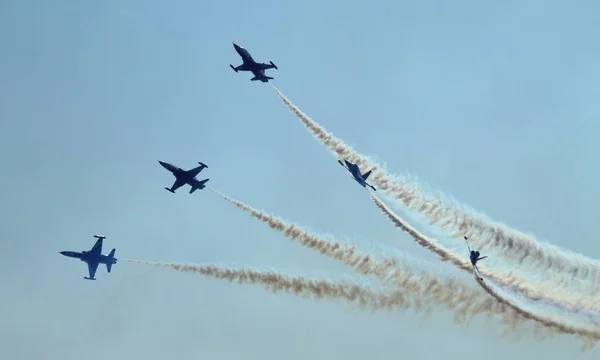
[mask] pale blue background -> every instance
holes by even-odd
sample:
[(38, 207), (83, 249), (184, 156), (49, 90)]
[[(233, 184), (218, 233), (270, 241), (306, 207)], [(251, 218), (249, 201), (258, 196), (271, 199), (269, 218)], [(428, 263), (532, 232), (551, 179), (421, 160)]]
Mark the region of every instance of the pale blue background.
[(208, 184), (235, 198), (320, 231), (345, 236), (366, 248), (394, 247), (432, 262), (437, 261), (389, 223), (323, 147), (314, 140), (265, 83), (250, 82), (251, 73), (234, 73), (228, 66), (242, 63), (231, 42), (245, 46), (258, 61), (274, 61), (280, 68), (268, 72), (276, 86), (310, 116), (363, 153), (379, 157), (396, 173), (411, 172), (428, 184), (512, 226), (569, 249), (597, 258), (600, 251), (596, 236), (599, 173), (597, 144), (600, 85), (600, 5), (595, 1), (297, 1), (42, 1), (4, 0), (0, 2), (0, 203), (0, 299), (0, 358), (15, 359), (162, 359), (174, 357), (212, 359), (305, 359), (464, 358), (596, 359), (598, 352), (580, 355), (578, 344), (569, 336), (541, 342), (530, 336), (514, 342), (499, 337), (503, 328), (496, 322), (477, 321), (467, 330), (453, 325), (450, 313), (439, 312), (423, 324), (415, 314), (366, 314), (332, 302), (312, 302), (285, 295), (121, 261), (109, 275), (101, 266), (95, 282), (82, 280), (88, 271), (84, 263), (56, 254), (62, 250), (88, 250), (96, 232), (106, 235), (104, 254), (114, 247), (119, 258), (270, 267), (293, 274), (341, 278), (349, 270), (293, 243), (206, 190), (188, 195), (188, 185), (174, 195), (164, 190), (174, 178), (156, 162), (161, 159), (189, 169), (201, 160), (211, 167), (201, 174), (212, 178)]

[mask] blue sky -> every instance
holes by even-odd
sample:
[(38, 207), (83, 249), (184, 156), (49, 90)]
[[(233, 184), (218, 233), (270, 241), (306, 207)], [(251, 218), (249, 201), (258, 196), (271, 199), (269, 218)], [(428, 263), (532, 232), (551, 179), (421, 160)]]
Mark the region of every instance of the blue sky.
[(280, 69), (268, 71), (275, 85), (308, 115), (361, 152), (385, 161), (391, 172), (416, 174), (421, 181), (497, 219), (546, 241), (597, 259), (600, 248), (595, 238), (600, 175), (594, 141), (599, 130), (600, 56), (597, 2), (522, 1), (490, 2), (464, 1), (297, 2), (187, 1), (0, 1), (0, 153), (4, 169), (0, 174), (0, 280), (5, 291), (0, 292), (0, 356), (15, 359), (78, 359), (191, 357), (226, 359), (427, 358), (459, 359), (476, 353), (490, 360), (521, 356), (535, 359), (593, 358), (595, 353), (579, 355), (578, 344), (569, 336), (541, 342), (528, 335), (515, 342), (501, 337), (502, 325), (478, 320), (466, 329), (453, 325), (451, 314), (440, 311), (423, 322), (416, 314), (350, 312), (344, 303), (306, 301), (288, 295), (120, 261), (109, 275), (100, 267), (95, 282), (84, 281), (85, 264), (56, 254), (62, 250), (87, 250), (94, 244), (93, 233), (106, 234), (104, 254), (116, 247), (116, 257), (268, 268), (314, 277), (344, 278), (350, 270), (295, 244), (206, 190), (188, 196), (186, 187), (174, 195), (164, 190), (174, 179), (156, 160), (166, 160), (187, 169), (205, 161), (210, 186), (236, 199), (316, 230), (352, 240), (365, 249), (392, 248), (433, 263), (436, 259), (397, 230), (373, 206), (368, 197), (279, 100), (269, 85), (250, 81), (250, 73), (234, 73), (228, 65), (241, 63), (231, 41), (246, 47), (257, 61), (274, 61)]

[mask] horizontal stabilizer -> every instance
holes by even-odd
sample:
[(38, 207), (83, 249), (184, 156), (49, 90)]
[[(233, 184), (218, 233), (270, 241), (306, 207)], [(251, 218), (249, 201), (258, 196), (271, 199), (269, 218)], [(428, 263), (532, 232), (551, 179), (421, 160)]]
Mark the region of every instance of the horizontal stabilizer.
[(114, 259), (116, 263), (116, 258), (115, 260), (114, 255), (116, 250), (114, 247), (108, 255), (109, 261), (106, 265), (107, 269), (108, 274), (109, 273), (111, 272), (111, 268), (113, 264), (112, 262), (109, 262)]
[(192, 193), (198, 189), (202, 189), (206, 187), (205, 184), (205, 183), (210, 180), (208, 178), (194, 183), (193, 184), (189, 192), (190, 194)]

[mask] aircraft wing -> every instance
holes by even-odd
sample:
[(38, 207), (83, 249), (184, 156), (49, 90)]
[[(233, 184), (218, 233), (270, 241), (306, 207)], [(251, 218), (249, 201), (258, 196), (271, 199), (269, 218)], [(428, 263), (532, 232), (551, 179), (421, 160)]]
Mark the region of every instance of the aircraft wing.
[(477, 274), (480, 279), (484, 279), (483, 278), (479, 270), (475, 264), (474, 269), (474, 270)]
[(102, 250), (103, 238), (99, 238), (96, 242), (92, 249), (91, 248), (90, 253), (97, 255), (100, 255)]
[(202, 165), (188, 171), (191, 177), (195, 177), (197, 175), (207, 166), (204, 165)]
[(97, 270), (99, 263), (97, 262), (88, 262), (88, 267), (89, 277), (90, 279), (94, 279), (95, 274)]
[(263, 63), (258, 63), (257, 65), (261, 70), (265, 70), (275, 68), (275, 65), (271, 64)]
[(185, 182), (178, 179), (177, 178), (170, 189), (174, 191), (179, 188), (185, 184)]

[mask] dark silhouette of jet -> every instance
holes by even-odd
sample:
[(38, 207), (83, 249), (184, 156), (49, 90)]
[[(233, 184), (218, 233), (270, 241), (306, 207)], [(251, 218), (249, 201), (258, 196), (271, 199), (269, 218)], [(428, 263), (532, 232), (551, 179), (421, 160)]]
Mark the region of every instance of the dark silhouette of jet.
[(476, 264), (478, 261), (488, 257), (489, 256), (486, 256), (480, 257), (480, 252), (476, 250), (471, 250), (468, 244), (468, 240), (466, 236), (464, 236), (465, 241), (466, 241), (469, 252), (469, 254), (470, 260), (474, 268), (477, 272), (480, 279), (481, 280), (483, 281), (481, 274), (478, 269)]
[(234, 43), (233, 44), (234, 48), (241, 57), (244, 63), (236, 67), (230, 64), (230, 66), (236, 73), (239, 71), (251, 71), (254, 76), (251, 80), (252, 81), (260, 80), (264, 83), (268, 82), (268, 80), (274, 78), (265, 75), (265, 70), (273, 68), (278, 69), (276, 65), (270, 60), (270, 64), (262, 63), (257, 63), (246, 49)]
[(112, 265), (117, 263), (117, 260), (114, 256), (116, 249), (113, 248), (111, 252), (107, 256), (101, 254), (102, 250), (103, 239), (105, 239), (105, 236), (97, 235), (93, 236), (98, 239), (90, 251), (75, 252), (73, 251), (62, 251), (58, 253), (68, 257), (77, 258), (87, 263), (88, 267), (89, 277), (84, 277), (84, 279), (92, 280), (96, 280), (94, 276), (97, 270), (99, 264), (106, 264), (107, 272), (110, 273)]
[(345, 159), (343, 164), (342, 161), (338, 160), (338, 163), (347, 169), (352, 175), (355, 180), (362, 186), (366, 188), (367, 186), (371, 188), (372, 190), (376, 191), (375, 187), (374, 187), (366, 182), (366, 181), (369, 176), (371, 172), (371, 170), (362, 175), (361, 176), (360, 170), (357, 165), (350, 162), (346, 160)]
[(166, 162), (162, 161), (158, 161), (162, 166), (168, 170), (174, 175), (176, 179), (171, 188), (165, 187), (165, 189), (175, 194), (175, 190), (184, 185), (188, 183), (191, 187), (189, 192), (190, 194), (198, 189), (202, 189), (206, 186), (204, 184), (209, 180), (208, 178), (200, 181), (196, 179), (196, 175), (201, 172), (205, 168), (209, 167), (201, 162), (197, 162), (201, 166), (188, 170), (184, 170), (176, 166)]

